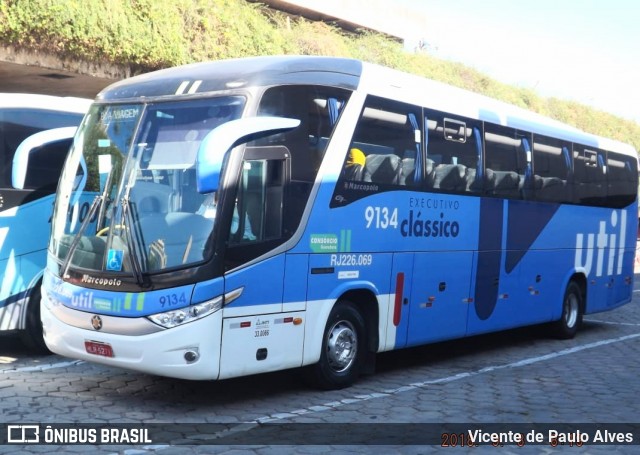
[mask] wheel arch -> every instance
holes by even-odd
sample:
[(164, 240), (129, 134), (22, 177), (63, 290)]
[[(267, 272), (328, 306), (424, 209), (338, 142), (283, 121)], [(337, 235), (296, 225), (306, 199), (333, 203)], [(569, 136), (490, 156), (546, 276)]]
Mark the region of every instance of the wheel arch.
[(43, 336), (43, 328), (41, 320), (41, 299), (34, 299), (34, 295), (41, 296), (41, 288), (43, 275), (41, 272), (30, 284), (27, 294), (25, 296), (25, 302), (21, 316), (20, 326), (20, 335), (22, 340), (25, 345), (34, 351), (41, 354), (50, 353)]
[(581, 271), (578, 270), (573, 272), (568, 278), (565, 282), (562, 291), (563, 296), (565, 291), (571, 282), (575, 282), (580, 288), (582, 297), (581, 307), (582, 314), (586, 314), (587, 306), (588, 302), (587, 297), (587, 283), (588, 283), (586, 275)]
[(26, 329), (27, 319), (28, 312), (30, 311), (31, 305), (35, 303), (39, 305), (41, 302), (32, 302), (32, 297), (36, 289), (40, 288), (42, 286), (44, 271), (41, 271), (32, 278), (24, 292), (24, 303), (22, 307), (20, 316), (18, 329), (22, 331)]
[(567, 280), (562, 293), (562, 302), (559, 316), (552, 321), (549, 325), (551, 335), (556, 338), (565, 340), (574, 338), (580, 328), (586, 305), (586, 295), (587, 279), (585, 274), (575, 273)]
[(373, 353), (377, 352), (379, 344), (379, 303), (377, 297), (371, 289), (365, 289), (362, 288), (350, 290), (342, 295), (338, 300), (349, 301), (355, 306), (362, 316), (365, 321), (365, 325), (367, 334), (367, 348), (368, 352)]
[(378, 290), (372, 283), (364, 282), (354, 282), (349, 285), (345, 284), (336, 289), (328, 299), (321, 302), (307, 303), (307, 319), (315, 322), (306, 330), (304, 352), (302, 365), (309, 365), (318, 362), (321, 354), (323, 333), (332, 309), (341, 301), (348, 301), (355, 307), (364, 319), (367, 336), (367, 351), (372, 354), (378, 352), (379, 342), (379, 318), (380, 304), (378, 298)]

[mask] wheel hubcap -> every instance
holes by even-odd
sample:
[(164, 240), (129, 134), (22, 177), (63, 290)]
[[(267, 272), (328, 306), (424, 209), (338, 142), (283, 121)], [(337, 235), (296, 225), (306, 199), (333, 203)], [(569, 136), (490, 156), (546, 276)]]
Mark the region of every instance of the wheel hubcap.
[(339, 321), (330, 330), (327, 342), (327, 354), (328, 362), (332, 370), (336, 372), (341, 372), (347, 370), (353, 363), (356, 357), (358, 345), (356, 331), (352, 324), (347, 321)]
[(567, 297), (565, 304), (565, 322), (567, 327), (572, 328), (574, 327), (577, 321), (578, 315), (578, 299), (576, 295), (572, 294)]

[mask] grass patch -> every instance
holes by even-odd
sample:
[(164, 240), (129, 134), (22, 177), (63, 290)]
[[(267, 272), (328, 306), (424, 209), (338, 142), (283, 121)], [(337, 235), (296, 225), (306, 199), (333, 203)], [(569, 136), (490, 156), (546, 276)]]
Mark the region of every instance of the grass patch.
[(575, 102), (538, 96), (533, 90), (506, 85), (464, 65), (435, 58), (431, 55), (406, 53), (401, 45), (378, 34), (367, 32), (348, 34), (333, 26), (290, 16), (268, 9), (264, 5), (243, 0), (78, 0), (0, 0), (0, 42), (25, 49), (50, 52), (57, 55), (132, 67), (137, 73), (199, 61), (262, 55), (294, 54), (351, 57), (399, 69), (487, 95), (551, 117), (592, 133), (629, 143), (640, 150), (640, 124)]

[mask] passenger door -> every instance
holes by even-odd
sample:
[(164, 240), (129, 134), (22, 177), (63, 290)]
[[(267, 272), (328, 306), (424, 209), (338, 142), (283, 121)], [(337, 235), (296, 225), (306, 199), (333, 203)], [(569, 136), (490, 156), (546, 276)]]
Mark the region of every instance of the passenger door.
[(300, 366), (302, 361), (304, 326), (300, 323), (303, 309), (289, 307), (283, 312), (284, 279), (286, 270), (286, 254), (276, 250), (285, 240), (284, 221), (285, 216), (284, 203), (289, 171), (289, 154), (284, 146), (247, 148), (242, 161), (232, 218), (226, 221), (229, 230), (225, 255), (225, 269), (230, 271), (225, 275), (225, 294), (237, 296), (224, 307), (220, 378), (225, 378)]

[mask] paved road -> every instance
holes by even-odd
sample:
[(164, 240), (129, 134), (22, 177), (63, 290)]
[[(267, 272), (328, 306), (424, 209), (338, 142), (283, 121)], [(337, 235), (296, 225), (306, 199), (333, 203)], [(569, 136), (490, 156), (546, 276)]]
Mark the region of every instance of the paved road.
[[(0, 446), (0, 453), (87, 453), (112, 453), (169, 455), (199, 453), (430, 453), (441, 449), (440, 442), (457, 443), (458, 447), (447, 450), (500, 451), (504, 453), (556, 453), (558, 449), (547, 444), (548, 427), (530, 425), (543, 422), (562, 429), (565, 422), (593, 425), (578, 425), (592, 438), (602, 423), (640, 422), (640, 279), (632, 303), (612, 312), (588, 316), (583, 329), (574, 340), (562, 341), (549, 338), (541, 326), (379, 355), (376, 375), (368, 376), (347, 390), (323, 392), (307, 387), (296, 372), (282, 372), (217, 382), (194, 382), (155, 377), (51, 356), (31, 356), (13, 337), (0, 337), (0, 422), (6, 424), (38, 423), (41, 427), (68, 422), (75, 425), (88, 422), (108, 425), (164, 423), (168, 426), (154, 428), (153, 442), (133, 445)], [(532, 428), (545, 435), (545, 445), (467, 448), (438, 432), (473, 430), (493, 421), (502, 432)], [(251, 440), (260, 445), (240, 446), (167, 444), (169, 439), (193, 438), (195, 424), (213, 424), (200, 430), (247, 441), (266, 428), (266, 436)], [(582, 453), (628, 453), (638, 447), (587, 445), (570, 449)], [(293, 441), (315, 442), (325, 437), (332, 445), (277, 445)], [(422, 423), (463, 422), (465, 424), (442, 429)], [(342, 445), (347, 442), (371, 441), (377, 438), (387, 445)], [(166, 430), (172, 436), (157, 438), (158, 433)], [(633, 431), (634, 442), (639, 443), (640, 431)]]

